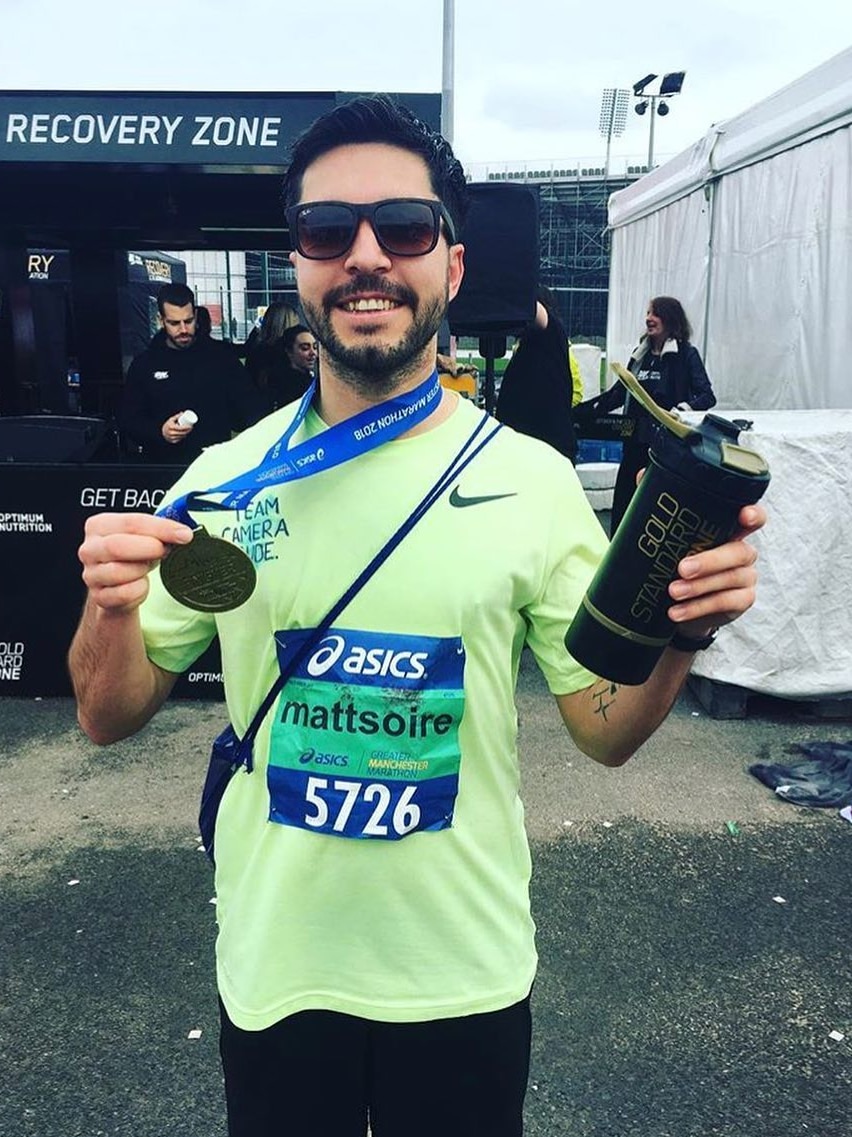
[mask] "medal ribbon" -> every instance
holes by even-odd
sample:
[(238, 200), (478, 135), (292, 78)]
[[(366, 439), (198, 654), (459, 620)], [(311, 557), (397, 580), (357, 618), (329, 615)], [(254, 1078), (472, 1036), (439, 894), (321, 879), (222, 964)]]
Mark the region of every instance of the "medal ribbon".
[[(434, 410), (442, 391), (436, 369), (426, 380), (411, 391), (384, 401), (330, 427), (315, 438), (290, 446), (292, 438), (305, 419), (316, 389), (315, 380), (302, 398), (292, 423), (255, 468), (204, 491), (191, 491), (158, 510), (157, 514), (198, 529), (198, 524), (189, 515), (189, 511), (241, 510), (263, 489), (317, 474), (367, 452), (407, 431), (424, 420)], [(225, 494), (221, 501), (207, 501), (207, 494)]]

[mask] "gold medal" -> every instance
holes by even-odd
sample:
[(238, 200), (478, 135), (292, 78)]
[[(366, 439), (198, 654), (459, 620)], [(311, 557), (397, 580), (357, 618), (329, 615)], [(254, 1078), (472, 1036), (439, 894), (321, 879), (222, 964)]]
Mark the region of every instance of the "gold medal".
[(161, 578), (164, 586), (171, 596), (186, 607), (203, 612), (223, 612), (237, 608), (251, 596), (256, 584), (256, 570), (247, 554), (229, 541), (210, 535), (201, 527), (194, 531), (193, 539), (189, 544), (173, 546), (161, 565)]

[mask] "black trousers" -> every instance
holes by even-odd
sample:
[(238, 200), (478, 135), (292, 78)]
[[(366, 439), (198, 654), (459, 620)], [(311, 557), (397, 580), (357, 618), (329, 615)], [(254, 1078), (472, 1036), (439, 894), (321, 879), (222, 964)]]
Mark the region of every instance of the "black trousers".
[(610, 523), (610, 536), (614, 535), (637, 489), (637, 476), (640, 470), (648, 465), (648, 445), (625, 442), (623, 456), (616, 477)]
[(499, 1012), (419, 1023), (381, 1023), (328, 1011), (305, 1011), (289, 1017), (261, 1032), (242, 1031), (232, 1024), (221, 1004), (220, 1050), (224, 1069), (230, 1137), (365, 1137), (368, 1119), (373, 1137), (522, 1137), (522, 1109), (528, 1079), (531, 1031), (530, 998)]

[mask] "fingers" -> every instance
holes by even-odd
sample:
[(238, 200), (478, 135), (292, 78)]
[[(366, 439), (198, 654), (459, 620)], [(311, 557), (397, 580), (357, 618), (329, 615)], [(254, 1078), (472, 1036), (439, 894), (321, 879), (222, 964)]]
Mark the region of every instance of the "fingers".
[(165, 544), (174, 544), (187, 543), (192, 540), (193, 530), (188, 526), (168, 518), (145, 513), (99, 513), (88, 518), (85, 525), (85, 539), (126, 535), (153, 538)]
[(83, 566), (83, 579), (94, 602), (104, 609), (131, 609), (143, 602), (148, 590), (148, 572), (161, 560), (172, 545), (186, 543), (192, 539), (192, 529), (170, 519), (144, 514), (99, 514), (87, 519), (84, 539), (77, 554)]
[(714, 580), (714, 586), (710, 591), (702, 592), (675, 604), (668, 611), (669, 618), (680, 626), (703, 621), (701, 628), (690, 629), (696, 636), (706, 634), (710, 629), (733, 621), (749, 609), (755, 601), (757, 576), (752, 568), (741, 573), (720, 576)]
[(740, 527), (734, 535), (734, 540), (740, 540), (760, 530), (767, 522), (767, 513), (763, 506), (758, 504), (743, 507), (738, 518)]
[(742, 536), (755, 532), (765, 523), (765, 511), (760, 507), (746, 507), (740, 514), (740, 533), (724, 545), (689, 556), (680, 562), (679, 569), (680, 576), (669, 585), (669, 593), (675, 603), (668, 611), (669, 618), (680, 625), (702, 621), (701, 633), (713, 626), (731, 622), (754, 604), (758, 576), (756, 568), (757, 550), (743, 540)]
[(161, 428), (161, 433), (165, 441), (171, 444), (175, 444), (183, 440), (186, 436), (190, 434), (193, 428), (192, 424), (181, 425), (179, 422), (179, 415), (176, 414), (165, 421)]

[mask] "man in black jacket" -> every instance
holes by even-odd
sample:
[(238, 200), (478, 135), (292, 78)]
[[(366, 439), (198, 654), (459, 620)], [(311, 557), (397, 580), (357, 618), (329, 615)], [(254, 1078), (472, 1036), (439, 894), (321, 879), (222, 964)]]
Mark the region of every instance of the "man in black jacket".
[(194, 294), (185, 284), (165, 284), (156, 297), (163, 330), (147, 348), (132, 361), (127, 373), (123, 406), (118, 420), (123, 435), (130, 445), (139, 447), (146, 462), (187, 465), (209, 445), (230, 439), (232, 434), (259, 420), (270, 409), (260, 393), (253, 387), (240, 361), (219, 343), (197, 334)]

